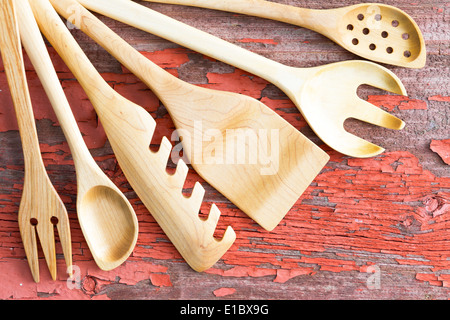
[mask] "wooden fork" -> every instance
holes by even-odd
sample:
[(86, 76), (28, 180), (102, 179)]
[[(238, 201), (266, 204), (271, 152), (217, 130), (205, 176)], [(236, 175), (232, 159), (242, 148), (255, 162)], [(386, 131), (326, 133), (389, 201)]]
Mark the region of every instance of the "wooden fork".
[(68, 216), (64, 205), (53, 186), (48, 176), (42, 160), (32, 107), (26, 79), (17, 21), (12, 0), (0, 0), (0, 49), (17, 117), (23, 150), (25, 170), (23, 193), (19, 209), (18, 220), (21, 235), (25, 251), (34, 281), (40, 282), (37, 240), (37, 234), (52, 278), (55, 280), (57, 272), (55, 247), (54, 230), (55, 224), (57, 228), (67, 266), (72, 266), (71, 238)]

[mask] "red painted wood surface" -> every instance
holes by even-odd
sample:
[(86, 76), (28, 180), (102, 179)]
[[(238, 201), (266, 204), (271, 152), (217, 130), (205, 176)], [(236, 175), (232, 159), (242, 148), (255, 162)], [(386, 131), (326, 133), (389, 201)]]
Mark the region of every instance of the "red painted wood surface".
[[(76, 191), (75, 173), (69, 149), (55, 116), (31, 64), (27, 61), (27, 71), (44, 161), (52, 181), (67, 206), (71, 224), (74, 262), (79, 282), (67, 281), (63, 257), (58, 245), (58, 281), (52, 281), (41, 254), (41, 282), (37, 285), (31, 278), (17, 225), (17, 214), (23, 183), (23, 162), (19, 135), (3, 67), (0, 76), (0, 299), (446, 299), (450, 298), (450, 63), (450, 5), (445, 1), (385, 1), (404, 10), (416, 20), (425, 37), (428, 53), (427, 65), (424, 69), (414, 70), (388, 66), (404, 81), (409, 97), (397, 96), (366, 86), (359, 89), (360, 96), (406, 121), (406, 129), (396, 132), (349, 120), (346, 124), (348, 130), (385, 147), (387, 152), (371, 159), (355, 159), (330, 150), (314, 134), (290, 100), (276, 87), (257, 77), (154, 36), (103, 17), (104, 21), (151, 60), (186, 81), (205, 87), (242, 93), (261, 100), (330, 154), (330, 161), (275, 230), (267, 233), (191, 170), (185, 188), (187, 194), (197, 180), (206, 188), (204, 212), (215, 202), (222, 212), (217, 231), (218, 236), (230, 224), (238, 234), (236, 242), (217, 264), (203, 273), (194, 272), (184, 261), (130, 187), (122, 173), (94, 111), (80, 86), (53, 49), (49, 48), (60, 79), (86, 142), (99, 165), (129, 198), (138, 215), (140, 231), (137, 245), (131, 256), (123, 265), (109, 272), (101, 271), (94, 262), (81, 232), (75, 211)], [(204, 9), (146, 3), (145, 5), (246, 48), (288, 65), (306, 67), (357, 58), (322, 36), (308, 30), (273, 21)], [(118, 92), (147, 109), (158, 123), (151, 147), (157, 148), (163, 136), (171, 137), (174, 126), (164, 107), (150, 90), (81, 32), (73, 28), (72, 33), (105, 78)], [(323, 1), (277, 0), (284, 3), (313, 8), (327, 8), (356, 3), (356, 1)]]

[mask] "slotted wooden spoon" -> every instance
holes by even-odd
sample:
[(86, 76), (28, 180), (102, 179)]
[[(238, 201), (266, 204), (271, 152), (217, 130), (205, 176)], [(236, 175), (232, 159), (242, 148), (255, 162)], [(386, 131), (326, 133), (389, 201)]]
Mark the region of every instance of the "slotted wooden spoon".
[(295, 104), (311, 127), (320, 138), (333, 149), (347, 155), (357, 157), (370, 157), (384, 152), (383, 148), (350, 133), (344, 129), (344, 121), (350, 117), (388, 128), (395, 129), (401, 129), (405, 126), (403, 121), (375, 106), (359, 98), (356, 93), (358, 87), (362, 84), (366, 84), (399, 94), (406, 95), (406, 91), (400, 80), (389, 70), (377, 64), (366, 61), (346, 61), (310, 68), (298, 68), (287, 66), (254, 53), (190, 26), (129, 0), (77, 0), (87, 8), (109, 17), (169, 40), (216, 59), (222, 61), (263, 78), (279, 87)]
[[(189, 84), (173, 76), (150, 61), (137, 51), (80, 5), (72, 0), (50, 1), (60, 14), (78, 24), (79, 28), (100, 44), (135, 74), (156, 93), (168, 110), (177, 128), (182, 130), (192, 138), (202, 139), (209, 132), (217, 133), (214, 138), (203, 142), (200, 148), (195, 147), (198, 141), (183, 139), (184, 151), (191, 156), (191, 164), (202, 177), (258, 223), (267, 230), (272, 230), (283, 218), (327, 162), (329, 156), (273, 111), (257, 100), (244, 95), (208, 89)], [(236, 159), (231, 162), (229, 150), (232, 141), (252, 137), (256, 138), (241, 146), (243, 150), (236, 150), (236, 153), (256, 154), (259, 158), (252, 162), (249, 157), (240, 162)], [(260, 154), (267, 151), (272, 156), (267, 158)], [(212, 150), (216, 152), (213, 158), (209, 157)], [(261, 150), (266, 143), (268, 150)], [(236, 144), (235, 148), (241, 147)]]
[(23, 191), (18, 214), (18, 222), (21, 236), (30, 269), (35, 283), (40, 281), (38, 253), (38, 241), (39, 241), (52, 278), (56, 279), (57, 272), (54, 231), (56, 225), (67, 267), (72, 267), (72, 253), (69, 221), (66, 209), (50, 180), (48, 176), (42, 159), (26, 77), (15, 9), (13, 0), (0, 0), (0, 49), (11, 94), (16, 113), (22, 144), (24, 160), (25, 172)]
[(135, 246), (138, 235), (138, 221), (133, 208), (125, 196), (97, 165), (85, 144), (60, 83), (28, 1), (15, 0), (15, 4), (18, 11), (19, 23), (22, 42), (45, 90), (71, 149), (77, 176), (77, 211), (80, 224), (84, 236), (95, 261), (102, 270), (111, 270), (123, 263), (129, 257)]
[(230, 226), (225, 230), (222, 239), (215, 239), (214, 233), (220, 214), (216, 205), (212, 205), (208, 218), (201, 220), (198, 214), (204, 194), (203, 188), (197, 181), (190, 197), (183, 196), (182, 191), (188, 168), (184, 161), (179, 161), (175, 173), (171, 176), (166, 170), (172, 144), (164, 137), (158, 152), (152, 152), (149, 147), (156, 123), (146, 110), (121, 96), (104, 80), (91, 63), (70, 33), (48, 0), (30, 0), (30, 4), (40, 29), (69, 67), (84, 89), (94, 107), (107, 135), (120, 166), (129, 182), (139, 197), (188, 264), (196, 271), (202, 271), (212, 266), (232, 245), (236, 237), (234, 230)]
[(347, 50), (366, 59), (388, 64), (411, 68), (421, 68), (425, 66), (426, 60), (426, 49), (422, 34), (416, 22), (405, 12), (395, 7), (377, 3), (365, 3), (333, 9), (326, 9), (318, 10), (301, 8), (280, 3), (261, 0), (146, 0), (144, 1), (193, 6), (245, 14), (279, 21), (310, 29), (326, 36)]

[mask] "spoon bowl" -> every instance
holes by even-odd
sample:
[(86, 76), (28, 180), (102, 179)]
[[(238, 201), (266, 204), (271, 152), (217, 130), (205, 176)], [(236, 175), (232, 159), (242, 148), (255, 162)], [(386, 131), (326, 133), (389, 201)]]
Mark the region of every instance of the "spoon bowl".
[(137, 221), (133, 209), (123, 194), (119, 191), (108, 186), (98, 185), (91, 188), (81, 196), (78, 202), (78, 217), (84, 235), (94, 258), (99, 267), (103, 270), (110, 270), (115, 268), (127, 259), (133, 249), (137, 239)]
[(403, 11), (392, 6), (380, 4), (361, 4), (350, 7), (342, 8), (347, 10), (338, 23), (338, 32), (333, 37), (335, 41), (345, 48), (353, 53), (366, 58), (379, 61), (385, 63), (406, 67), (424, 67), (426, 58), (426, 51), (423, 37), (417, 25), (412, 18)]

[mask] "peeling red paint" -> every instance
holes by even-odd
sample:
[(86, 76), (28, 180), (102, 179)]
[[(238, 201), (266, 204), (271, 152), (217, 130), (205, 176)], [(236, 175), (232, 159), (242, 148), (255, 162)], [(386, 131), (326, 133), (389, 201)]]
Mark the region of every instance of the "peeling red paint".
[(425, 110), (427, 109), (427, 105), (426, 101), (424, 101), (416, 99), (410, 99), (406, 101), (402, 101), (398, 106), (399, 110)]
[(150, 278), (151, 282), (154, 286), (165, 287), (171, 287), (172, 285), (171, 281), (170, 280), (170, 276), (167, 274), (160, 274), (154, 273), (150, 275)]
[[(222, 297), (239, 294), (240, 290), (225, 282), (243, 278), (258, 278), (272, 284), (300, 282), (305, 278), (312, 279), (326, 273), (360, 275), (370, 272), (372, 266), (384, 267), (387, 260), (410, 271), (418, 282), (425, 282), (434, 286), (449, 287), (450, 256), (448, 252), (449, 200), (450, 177), (439, 177), (424, 169), (416, 155), (406, 151), (387, 152), (370, 159), (349, 158), (326, 148), (331, 158), (329, 163), (296, 203), (277, 228), (271, 232), (264, 231), (238, 209), (228, 203), (212, 188), (208, 189), (202, 209), (218, 198), (217, 205), (222, 213), (218, 227), (219, 234), (230, 224), (236, 232), (237, 240), (216, 266), (204, 272), (202, 276), (221, 277), (220, 288), (207, 291), (211, 296)], [(116, 284), (131, 286), (148, 283), (151, 290), (178, 289), (180, 280), (172, 267), (186, 264), (153, 218), (133, 193), (112, 154), (95, 157), (100, 166), (127, 195), (136, 211), (140, 230), (137, 245), (128, 261), (112, 271), (101, 271), (94, 263), (78, 223), (75, 212), (76, 180), (60, 183), (62, 198), (69, 207), (72, 235), (74, 265), (79, 268), (80, 288), (69, 288), (65, 271), (65, 266), (58, 246), (58, 281), (51, 280), (42, 256), (40, 256), (41, 283), (35, 284), (31, 278), (17, 224), (17, 211), (23, 183), (14, 177), (7, 177), (0, 202), (0, 299), (109, 299), (111, 294), (106, 290)], [(107, 139), (91, 105), (83, 91), (54, 51), (52, 55), (73, 111), (88, 147), (92, 149), (105, 146)], [(142, 106), (155, 118), (158, 126), (152, 141), (157, 146), (163, 136), (171, 137), (174, 125), (154, 94), (124, 68), (122, 74), (103, 73), (102, 75), (115, 90)], [(235, 68), (232, 73), (220, 74), (211, 72), (207, 74), (208, 83), (201, 86), (245, 94), (259, 99), (268, 82)], [(427, 110), (427, 101), (392, 95), (370, 95), (368, 101), (391, 112), (398, 110)], [(298, 129), (308, 126), (291, 100), (264, 97), (260, 100)], [(189, 61), (187, 50), (179, 48), (143, 54), (176, 75), (179, 66)], [(73, 165), (67, 142), (41, 146), (46, 166)], [(29, 71), (37, 119), (49, 119), (54, 126), (58, 125), (55, 117), (31, 71)], [(11, 102), (1, 104), (0, 131), (17, 130)], [(448, 140), (433, 140), (431, 148), (446, 160), (448, 155)], [(185, 187), (189, 189), (198, 181), (209, 187), (192, 169), (188, 175)], [(7, 171), (22, 171), (23, 167), (14, 163), (0, 168), (0, 173)], [(4, 73), (0, 73), (1, 96), (6, 97)], [(427, 100), (448, 102), (449, 97), (434, 95)]]
[(427, 102), (422, 100), (416, 99), (412, 99), (408, 97), (404, 96), (392, 95), (369, 95), (367, 101), (373, 104), (384, 108), (388, 111), (392, 112), (397, 106), (399, 110), (427, 110)]
[(431, 144), (430, 145), (431, 150), (437, 153), (442, 159), (446, 164), (450, 165), (450, 139), (445, 139), (447, 140), (432, 140)]
[(404, 96), (392, 95), (369, 95), (367, 101), (377, 106), (382, 107), (387, 111), (392, 112), (401, 102), (406, 100), (406, 102), (408, 98)]
[(170, 48), (165, 50), (150, 52), (140, 52), (142, 54), (154, 63), (158, 65), (163, 68), (178, 68), (183, 64), (188, 62), (189, 60), (188, 54), (189, 50), (184, 48)]
[(227, 270), (217, 269), (213, 268), (206, 270), (205, 273), (216, 274), (228, 277), (261, 277), (268, 276), (276, 274), (276, 270), (274, 270), (267, 268), (248, 267), (244, 266), (237, 266)]
[(213, 290), (213, 294), (217, 297), (222, 297), (231, 295), (236, 292), (236, 289), (234, 288), (221, 288), (214, 291)]
[(302, 275), (309, 275), (313, 274), (312, 270), (307, 268), (303, 269), (305, 270), (292, 270), (278, 269), (276, 279), (275, 277), (274, 282), (279, 283), (284, 283), (289, 280), (295, 277)]
[(450, 96), (435, 95), (430, 97), (427, 99), (431, 101), (450, 102)]
[(445, 197), (441, 196), (428, 196), (423, 199), (423, 201), (424, 207), (419, 208), (419, 211), (423, 217), (425, 213), (426, 214), (431, 216), (434, 218), (440, 215), (442, 215), (446, 213), (450, 213), (450, 200)]
[(208, 81), (208, 85), (201, 85), (209, 88), (218, 90), (235, 92), (243, 94), (250, 96), (254, 98), (260, 98), (261, 92), (268, 84), (268, 82), (258, 77), (252, 75), (239, 69), (235, 69), (233, 73), (220, 74), (212, 73), (207, 74)]
[(259, 39), (245, 38), (237, 41), (244, 43), (260, 43), (273, 45), (277, 45), (279, 43), (272, 39)]

